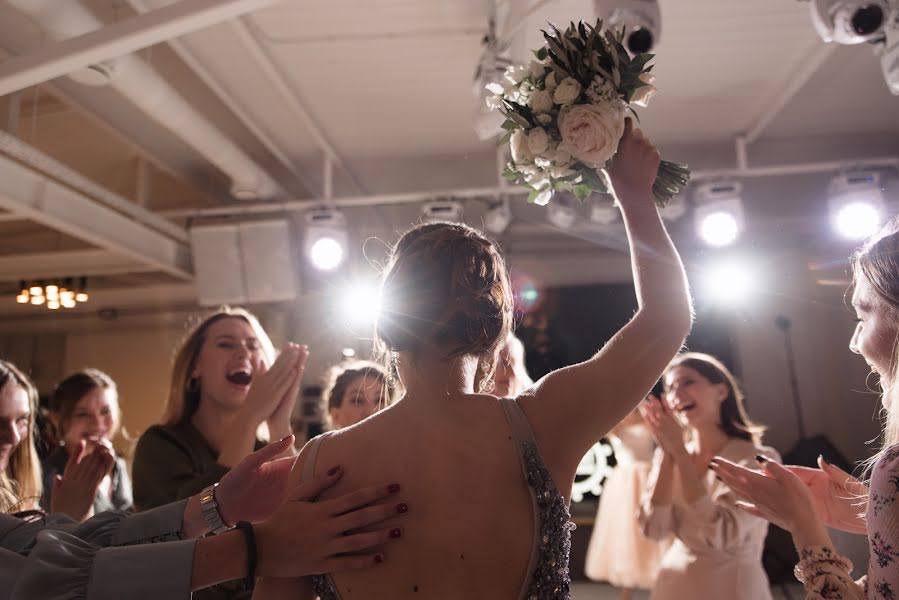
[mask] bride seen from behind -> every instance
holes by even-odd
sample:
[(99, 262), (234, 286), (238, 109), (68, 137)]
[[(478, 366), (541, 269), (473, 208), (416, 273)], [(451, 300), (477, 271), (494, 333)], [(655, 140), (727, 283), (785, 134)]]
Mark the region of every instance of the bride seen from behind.
[(392, 532), (399, 542), (384, 550), (379, 568), (294, 580), (259, 579), (256, 598), (330, 599), (361, 597), (373, 600), (416, 598), (514, 598), (569, 599), (568, 552), (570, 546), (567, 508), (576, 468), (586, 451), (639, 403), (680, 348), (692, 322), (691, 302), (681, 261), (664, 228), (653, 200), (652, 188), (660, 160), (655, 147), (628, 121), (610, 176), (624, 216), (639, 308), (631, 320), (589, 360), (550, 373), (513, 400), (503, 400), (475, 389), (475, 381), (489, 380), (497, 355), (511, 328), (513, 312), (511, 291), (505, 263), (496, 245), (472, 228), (460, 224), (430, 223), (413, 227), (398, 241), (382, 282), (383, 311), (375, 333), (393, 358), (406, 392), (402, 400), (357, 425), (319, 437), (305, 446), (292, 475), (296, 482), (340, 464), (345, 472), (340, 483), (323, 497), (384, 480), (400, 481), (405, 502), (394, 509), (406, 517)]

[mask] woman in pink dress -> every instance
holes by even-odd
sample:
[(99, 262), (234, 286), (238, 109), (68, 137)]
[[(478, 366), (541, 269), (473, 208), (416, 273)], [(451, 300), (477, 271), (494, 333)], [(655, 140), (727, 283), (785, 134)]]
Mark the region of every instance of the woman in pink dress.
[(708, 466), (713, 457), (721, 454), (737, 464), (750, 465), (759, 454), (771, 461), (780, 461), (777, 452), (760, 444), (762, 429), (751, 422), (744, 409), (743, 395), (732, 374), (719, 360), (706, 354), (689, 353), (678, 356), (663, 374), (664, 391), (662, 400), (652, 397), (641, 408), (658, 446), (641, 513), (645, 533), (654, 539), (675, 538), (665, 555), (651, 596), (652, 600), (710, 599), (747, 600), (771, 600), (770, 584), (760, 562), (768, 526), (767, 522), (736, 507), (736, 497), (730, 488), (716, 478)]
[[(761, 459), (758, 471), (715, 458), (712, 467), (744, 501), (739, 505), (749, 513), (763, 517), (791, 532), (800, 557), (795, 573), (804, 586), (807, 600), (860, 600), (864, 599), (895, 600), (899, 595), (899, 402), (897, 394), (897, 352), (899, 348), (899, 219), (894, 219), (852, 256), (854, 286), (851, 303), (857, 316), (857, 326), (850, 342), (850, 350), (861, 355), (879, 378), (883, 391), (882, 402), (886, 417), (882, 449), (869, 462), (868, 481), (864, 483), (819, 458), (820, 469), (778, 465)], [(825, 526), (868, 536), (870, 554), (867, 575), (856, 583), (851, 577), (852, 563), (837, 553)]]

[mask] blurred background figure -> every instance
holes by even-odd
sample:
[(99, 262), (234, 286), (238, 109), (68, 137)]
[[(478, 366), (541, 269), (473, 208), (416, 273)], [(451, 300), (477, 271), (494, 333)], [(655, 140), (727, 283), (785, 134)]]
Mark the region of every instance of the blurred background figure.
[(96, 493), (93, 508), (87, 516), (108, 510), (126, 510), (132, 507), (132, 489), (125, 459), (115, 455), (111, 441), (119, 430), (121, 419), (116, 384), (107, 374), (95, 369), (85, 369), (69, 376), (59, 383), (49, 400), (49, 416), (58, 444), (42, 463), (43, 477), (43, 493), (41, 499), (41, 508), (53, 513), (53, 494), (57, 479), (61, 478), (70, 457), (70, 449), (77, 448), (82, 440), (86, 443), (85, 452), (90, 453), (99, 445), (105, 446), (116, 458), (109, 474), (104, 477)]
[(631, 600), (635, 588), (651, 589), (657, 576), (662, 557), (669, 544), (669, 540), (653, 540), (645, 536), (638, 519), (642, 493), (651, 470), (654, 445), (652, 435), (638, 410), (634, 410), (608, 434), (617, 462), (616, 466), (604, 485), (586, 557), (585, 574), (593, 581), (608, 582), (620, 590), (619, 599)]
[(374, 362), (356, 361), (338, 365), (332, 368), (328, 376), (323, 396), (327, 411), (327, 420), (333, 429), (341, 429), (353, 426), (392, 403), (395, 391), (384, 368)]

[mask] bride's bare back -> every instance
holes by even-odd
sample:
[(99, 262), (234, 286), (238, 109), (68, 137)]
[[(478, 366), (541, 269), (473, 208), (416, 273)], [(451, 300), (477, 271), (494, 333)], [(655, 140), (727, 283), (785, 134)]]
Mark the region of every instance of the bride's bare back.
[(401, 402), (366, 421), (364, 426), (336, 432), (322, 443), (316, 459), (316, 474), (339, 464), (345, 473), (337, 487), (328, 491), (328, 497), (369, 484), (394, 481), (401, 485), (401, 495), (409, 510), (401, 522), (402, 539), (385, 551), (385, 563), (371, 569), (338, 574), (333, 577), (342, 598), (398, 599), (407, 598), (517, 598), (525, 582), (534, 540), (532, 501), (513, 436), (498, 400), (489, 396), (444, 397), (440, 420), (426, 421), (412, 404), (416, 401)]

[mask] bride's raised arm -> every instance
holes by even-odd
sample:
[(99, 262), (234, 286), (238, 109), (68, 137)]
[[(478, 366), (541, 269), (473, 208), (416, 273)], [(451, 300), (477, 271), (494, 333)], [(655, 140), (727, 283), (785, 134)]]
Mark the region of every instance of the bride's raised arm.
[(610, 175), (622, 211), (630, 247), (638, 310), (628, 323), (588, 361), (551, 372), (520, 399), (535, 432), (542, 456), (560, 488), (565, 494), (579, 462), (588, 449), (631, 411), (649, 392), (670, 360), (677, 354), (692, 325), (692, 303), (682, 262), (665, 229), (654, 201), (652, 189), (660, 160), (658, 151), (628, 119)]

